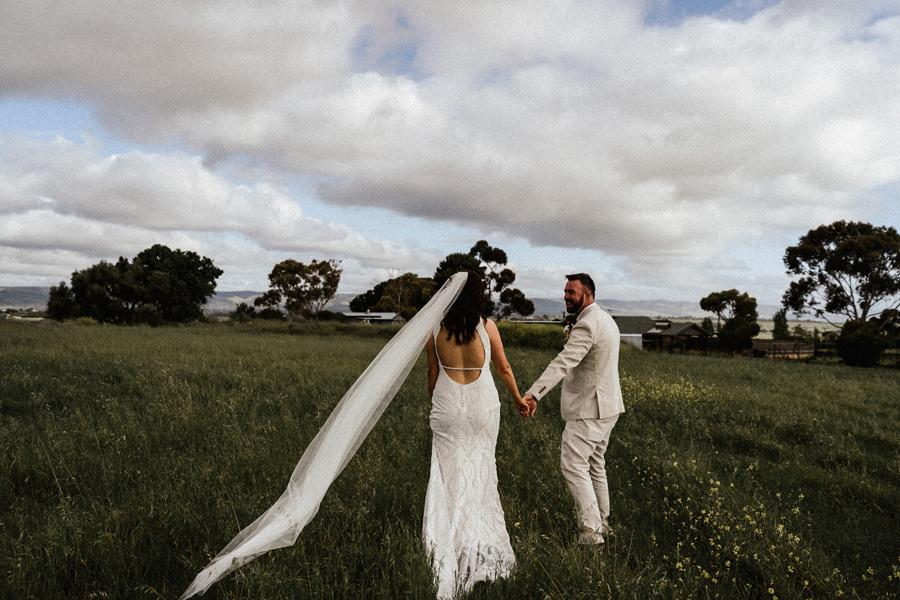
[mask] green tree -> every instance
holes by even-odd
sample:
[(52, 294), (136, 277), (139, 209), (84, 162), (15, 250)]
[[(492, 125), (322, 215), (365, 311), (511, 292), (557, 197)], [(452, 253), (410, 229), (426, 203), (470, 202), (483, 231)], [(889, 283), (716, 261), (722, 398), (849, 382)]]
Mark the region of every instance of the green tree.
[[(203, 318), (202, 306), (214, 292), (217, 278), (223, 273), (210, 259), (189, 251), (174, 250), (162, 245), (155, 245), (138, 254), (132, 261), (120, 256), (115, 264), (103, 261), (72, 274), (70, 291), (66, 291), (62, 284), (50, 290), (54, 314), (76, 317), (86, 316), (101, 322), (126, 324), (140, 322), (155, 324), (166, 322), (184, 322)], [(70, 301), (68, 314), (62, 309)]]
[(269, 275), (270, 289), (254, 301), (255, 305), (275, 309), (282, 303), (290, 316), (307, 318), (315, 316), (336, 293), (342, 271), (339, 261), (331, 260), (312, 260), (309, 265), (290, 259), (275, 264)]
[(885, 344), (881, 314), (900, 309), (900, 234), (892, 227), (877, 227), (868, 223), (837, 221), (829, 225), (823, 225), (802, 236), (798, 244), (787, 248), (784, 259), (788, 274), (796, 277), (783, 296), (783, 305), (798, 314), (809, 313), (834, 324), (829, 316), (839, 315), (846, 318), (837, 341), (838, 353), (847, 364), (859, 366), (874, 366), (878, 363)]
[(350, 311), (359, 312), (366, 312), (371, 310), (379, 301), (384, 290), (386, 282), (380, 282), (371, 289), (354, 297), (349, 303)]
[(509, 317), (513, 312), (524, 317), (533, 314), (535, 309), (533, 302), (525, 297), (524, 293), (517, 289), (513, 288), (507, 288), (502, 291), (500, 295), (500, 306), (498, 312), (498, 318)]
[(735, 289), (712, 293), (700, 300), (700, 306), (702, 310), (714, 313), (720, 321), (726, 321), (737, 318), (755, 321), (758, 319), (757, 306), (757, 300), (746, 293), (741, 293)]
[(370, 310), (396, 312), (407, 319), (411, 318), (414, 314), (428, 302), (435, 289), (434, 279), (420, 277), (413, 273), (406, 273), (376, 284), (373, 288), (355, 297), (350, 303), (351, 310), (359, 312), (365, 312)]
[(112, 323), (133, 323), (137, 307), (140, 303), (140, 298), (129, 281), (130, 262), (121, 256), (115, 265), (104, 260), (85, 269), (73, 273), (71, 279), (71, 288), (74, 301), (72, 317), (90, 317), (99, 322)]
[(841, 315), (848, 320), (865, 322), (869, 317), (877, 316), (884, 310), (892, 310), (900, 307), (900, 235), (893, 227), (877, 227), (868, 223), (839, 221), (811, 230), (799, 239), (799, 243), (786, 249), (784, 261), (788, 274), (798, 278), (791, 282), (783, 297), (783, 305), (798, 315), (807, 313), (830, 322), (828, 315)]
[[(508, 258), (504, 250), (491, 246), (486, 240), (478, 240), (468, 253), (454, 253), (447, 256), (439, 265), (434, 276), (435, 283), (438, 288), (452, 275), (459, 271), (475, 272), (480, 275), (484, 282), (486, 290), (484, 316), (496, 315), (498, 319), (515, 312), (521, 314), (518, 309), (528, 310), (524, 295), (521, 291), (509, 287), (516, 279), (515, 273), (506, 266)], [(503, 292), (508, 289), (514, 290), (504, 296), (514, 301), (516, 307), (503, 302)]]
[(433, 279), (437, 290), (454, 274), (461, 271), (468, 272), (473, 272), (479, 275), (482, 279), (486, 279), (485, 268), (479, 259), (468, 253), (451, 253), (444, 258), (439, 264), (433, 277)]
[(128, 295), (139, 299), (142, 305), (140, 311), (149, 316), (139, 320), (148, 321), (157, 318), (164, 322), (188, 322), (203, 318), (202, 307), (214, 293), (217, 279), (223, 272), (209, 259), (190, 251), (174, 250), (158, 244), (139, 253), (132, 262), (132, 268), (124, 274), (122, 285), (132, 289)]
[(429, 278), (422, 278), (413, 273), (407, 273), (384, 282), (380, 297), (371, 309), (378, 311), (396, 312), (406, 319), (410, 319), (421, 308), (426, 304), (435, 291), (435, 285), (433, 280)]
[(711, 293), (700, 300), (700, 306), (704, 311), (711, 312), (717, 315), (719, 342), (722, 348), (727, 351), (734, 352), (752, 347), (752, 338), (758, 334), (760, 330), (758, 323), (757, 300), (746, 293), (741, 293), (734, 289)]
[(775, 312), (773, 319), (773, 340), (786, 340), (790, 338), (790, 333), (788, 325), (786, 313), (788, 312), (783, 308)]
[[(485, 314), (495, 314), (499, 319), (515, 310), (509, 306), (503, 306), (502, 294), (516, 279), (515, 273), (504, 265), (509, 261), (506, 252), (499, 248), (493, 247), (485, 240), (480, 240), (470, 249), (469, 254), (479, 260), (484, 270), (486, 287)], [(507, 294), (508, 298), (524, 298), (524, 294), (519, 293), (512, 295)], [(499, 305), (495, 298), (499, 300)]]
[(47, 309), (47, 314), (49, 318), (60, 321), (71, 318), (75, 307), (75, 300), (71, 288), (62, 280), (58, 286), (53, 286), (50, 288)]
[(800, 324), (796, 324), (790, 331), (789, 335), (786, 339), (792, 339), (798, 341), (807, 342), (812, 341), (812, 334)]
[(701, 328), (710, 333), (711, 334), (715, 334), (716, 330), (712, 322), (710, 317), (704, 317), (701, 323)]
[(759, 332), (759, 325), (755, 322), (750, 321), (738, 318), (733, 318), (725, 321), (719, 333), (719, 342), (722, 349), (733, 353), (752, 348), (752, 340)]

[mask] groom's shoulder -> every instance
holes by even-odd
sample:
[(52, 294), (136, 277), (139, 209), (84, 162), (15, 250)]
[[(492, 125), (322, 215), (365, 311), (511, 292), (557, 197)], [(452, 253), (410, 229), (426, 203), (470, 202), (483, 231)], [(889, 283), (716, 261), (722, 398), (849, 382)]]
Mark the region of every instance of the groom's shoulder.
[(599, 307), (592, 305), (586, 309), (584, 313), (580, 315), (573, 328), (573, 331), (580, 329), (593, 332), (597, 327), (600, 321), (601, 316)]
[(584, 314), (583, 318), (578, 321), (582, 325), (593, 332), (596, 332), (601, 330), (605, 331), (611, 326), (615, 327), (615, 321), (611, 315), (595, 304)]
[(579, 318), (579, 323), (592, 324), (599, 322), (607, 313), (601, 309), (599, 305), (595, 304), (592, 304), (585, 308), (582, 315)]

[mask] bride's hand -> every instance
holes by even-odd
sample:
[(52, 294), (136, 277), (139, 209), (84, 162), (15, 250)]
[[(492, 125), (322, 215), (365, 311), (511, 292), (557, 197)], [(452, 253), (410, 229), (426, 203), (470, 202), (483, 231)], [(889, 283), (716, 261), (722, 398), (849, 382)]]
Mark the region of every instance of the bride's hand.
[(517, 411), (520, 416), (528, 416), (531, 410), (531, 406), (525, 399), (518, 395), (515, 400)]

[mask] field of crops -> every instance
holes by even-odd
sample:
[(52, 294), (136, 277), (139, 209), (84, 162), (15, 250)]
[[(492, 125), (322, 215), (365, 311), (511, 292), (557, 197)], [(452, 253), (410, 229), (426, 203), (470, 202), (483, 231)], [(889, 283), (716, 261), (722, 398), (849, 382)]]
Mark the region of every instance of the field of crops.
[[(602, 548), (575, 544), (574, 507), (560, 475), (558, 389), (542, 404), (537, 418), (523, 421), (509, 405), (503, 413), (497, 453), (501, 497), (518, 564), (511, 580), (477, 586), (469, 598), (894, 598), (900, 593), (900, 374), (892, 369), (862, 370), (833, 365), (624, 352), (621, 367), (627, 412), (616, 427), (607, 456), (615, 533)], [(0, 322), (0, 598), (176, 598), (214, 554), (279, 496), (296, 461), (340, 397), (386, 341), (377, 328), (236, 324), (150, 328)], [(292, 548), (274, 551), (226, 578), (206, 594), (213, 598), (433, 598), (430, 570), (419, 539), (430, 453), (429, 404), (421, 362)], [(554, 332), (531, 344), (523, 331), (509, 331), (508, 353), (521, 386), (525, 388), (553, 356)]]

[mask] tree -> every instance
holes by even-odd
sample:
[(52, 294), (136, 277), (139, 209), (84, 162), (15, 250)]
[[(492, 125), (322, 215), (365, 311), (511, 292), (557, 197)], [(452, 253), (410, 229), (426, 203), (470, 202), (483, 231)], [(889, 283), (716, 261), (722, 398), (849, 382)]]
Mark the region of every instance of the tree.
[[(186, 322), (196, 320), (203, 316), (202, 307), (214, 293), (217, 279), (223, 272), (209, 259), (190, 251), (174, 250), (158, 244), (139, 253), (132, 262), (131, 272), (123, 280), (123, 285), (133, 287), (132, 293), (143, 305), (140, 310), (149, 315), (157, 315), (163, 322)], [(149, 321), (154, 317), (141, 319)]]
[(380, 299), (383, 292), (386, 282), (380, 282), (371, 289), (353, 298), (349, 303), (350, 311), (359, 312), (366, 312), (371, 310)]
[[(484, 269), (486, 288), (485, 310), (486, 314), (496, 314), (499, 319), (505, 314), (509, 314), (512, 309), (508, 306), (498, 306), (494, 299), (496, 295), (501, 295), (516, 279), (515, 273), (510, 269), (505, 267), (508, 258), (504, 250), (490, 246), (486, 240), (480, 240), (470, 249), (469, 254), (479, 260)], [(507, 297), (516, 297), (520, 295), (524, 300), (524, 294), (518, 291), (518, 295)], [(502, 298), (499, 303), (503, 303)]]
[(373, 288), (355, 297), (350, 303), (351, 310), (359, 312), (365, 312), (370, 310), (396, 312), (406, 319), (410, 318), (421, 308), (425, 305), (433, 294), (435, 289), (434, 279), (420, 277), (413, 273), (407, 273), (376, 284)]
[(878, 363), (885, 344), (883, 329), (886, 323), (879, 318), (900, 308), (900, 235), (893, 227), (877, 227), (868, 223), (837, 221), (829, 225), (822, 225), (801, 237), (798, 245), (787, 248), (783, 259), (789, 275), (797, 276), (783, 296), (783, 305), (798, 314), (810, 313), (833, 324), (828, 315), (839, 315), (846, 318), (837, 341), (838, 353), (846, 363), (859, 366), (873, 366)]
[(700, 306), (702, 310), (716, 314), (719, 321), (726, 321), (737, 318), (750, 320), (755, 322), (758, 318), (756, 299), (735, 289), (712, 293), (700, 300)]
[(800, 324), (797, 324), (791, 329), (787, 338), (784, 339), (792, 339), (797, 341), (806, 342), (811, 342), (813, 338), (812, 334)]
[(184, 322), (203, 318), (202, 306), (214, 292), (217, 278), (223, 273), (210, 259), (189, 251), (174, 250), (162, 245), (155, 245), (138, 254), (132, 261), (120, 256), (115, 264), (103, 261), (72, 274), (70, 289), (64, 283), (52, 288), (48, 310), (57, 318), (90, 317), (100, 322), (128, 324), (140, 322), (154, 324), (165, 322)]
[(52, 319), (61, 321), (72, 317), (75, 306), (75, 300), (71, 288), (62, 280), (58, 286), (52, 286), (50, 289), (47, 310), (48, 317)]
[(485, 269), (478, 258), (468, 253), (451, 253), (444, 258), (439, 264), (433, 277), (433, 279), (437, 290), (454, 274), (458, 272), (472, 272), (478, 274), (482, 279), (486, 279)]
[(704, 311), (711, 312), (717, 315), (718, 330), (720, 345), (727, 351), (734, 352), (752, 347), (752, 338), (758, 334), (760, 329), (758, 323), (757, 300), (746, 293), (741, 293), (734, 289), (711, 293), (700, 300), (700, 306)]
[(85, 269), (73, 273), (71, 279), (71, 288), (74, 301), (72, 317), (91, 317), (99, 322), (114, 323), (132, 323), (140, 300), (129, 279), (130, 262), (121, 256), (115, 265), (103, 260)]
[(712, 322), (710, 317), (704, 317), (701, 323), (701, 328), (710, 333), (711, 334), (715, 334), (716, 330)]
[[(454, 253), (447, 256), (439, 265), (433, 278), (438, 289), (452, 275), (460, 270), (477, 273), (485, 283), (485, 291), (484, 316), (496, 315), (499, 319), (514, 312), (522, 314), (519, 309), (528, 311), (528, 305), (523, 300), (529, 303), (520, 290), (508, 287), (517, 279), (515, 273), (510, 269), (505, 267), (508, 258), (504, 250), (491, 246), (486, 240), (478, 240), (468, 253)], [(504, 297), (515, 300), (515, 306), (503, 302), (503, 292), (508, 289), (513, 290)], [(530, 312), (526, 314), (533, 314), (533, 302)], [(498, 297), (499, 303), (494, 301), (494, 297)]]
[(783, 305), (798, 315), (808, 313), (831, 323), (827, 315), (843, 315), (847, 320), (865, 322), (869, 317), (878, 316), (882, 311), (900, 308), (900, 235), (893, 227), (877, 227), (868, 223), (837, 221), (829, 225), (822, 225), (801, 237), (798, 244), (787, 248), (784, 257), (787, 273), (799, 278), (792, 282), (783, 297)]
[(400, 276), (384, 282), (379, 299), (373, 306), (372, 310), (381, 311), (396, 312), (406, 319), (412, 318), (418, 310), (426, 304), (435, 291), (435, 285), (433, 280), (429, 278), (423, 278), (413, 273), (406, 273)]
[(295, 317), (300, 316), (306, 318), (316, 315), (336, 293), (342, 271), (339, 261), (331, 260), (312, 260), (309, 265), (291, 259), (287, 259), (276, 264), (269, 275), (270, 289), (254, 301), (254, 305), (276, 308), (283, 302), (288, 313)]
[(725, 321), (719, 333), (719, 343), (722, 349), (733, 353), (752, 348), (752, 340), (759, 332), (759, 325), (754, 321), (738, 318), (733, 318)]
[(498, 313), (498, 317), (502, 318), (510, 315), (516, 313), (524, 317), (533, 314), (535, 309), (533, 302), (525, 297), (524, 293), (517, 289), (511, 288), (507, 288), (500, 293), (500, 307)]
[(783, 308), (775, 312), (773, 319), (773, 340), (788, 340), (790, 337), (790, 333), (786, 315), (787, 309)]

